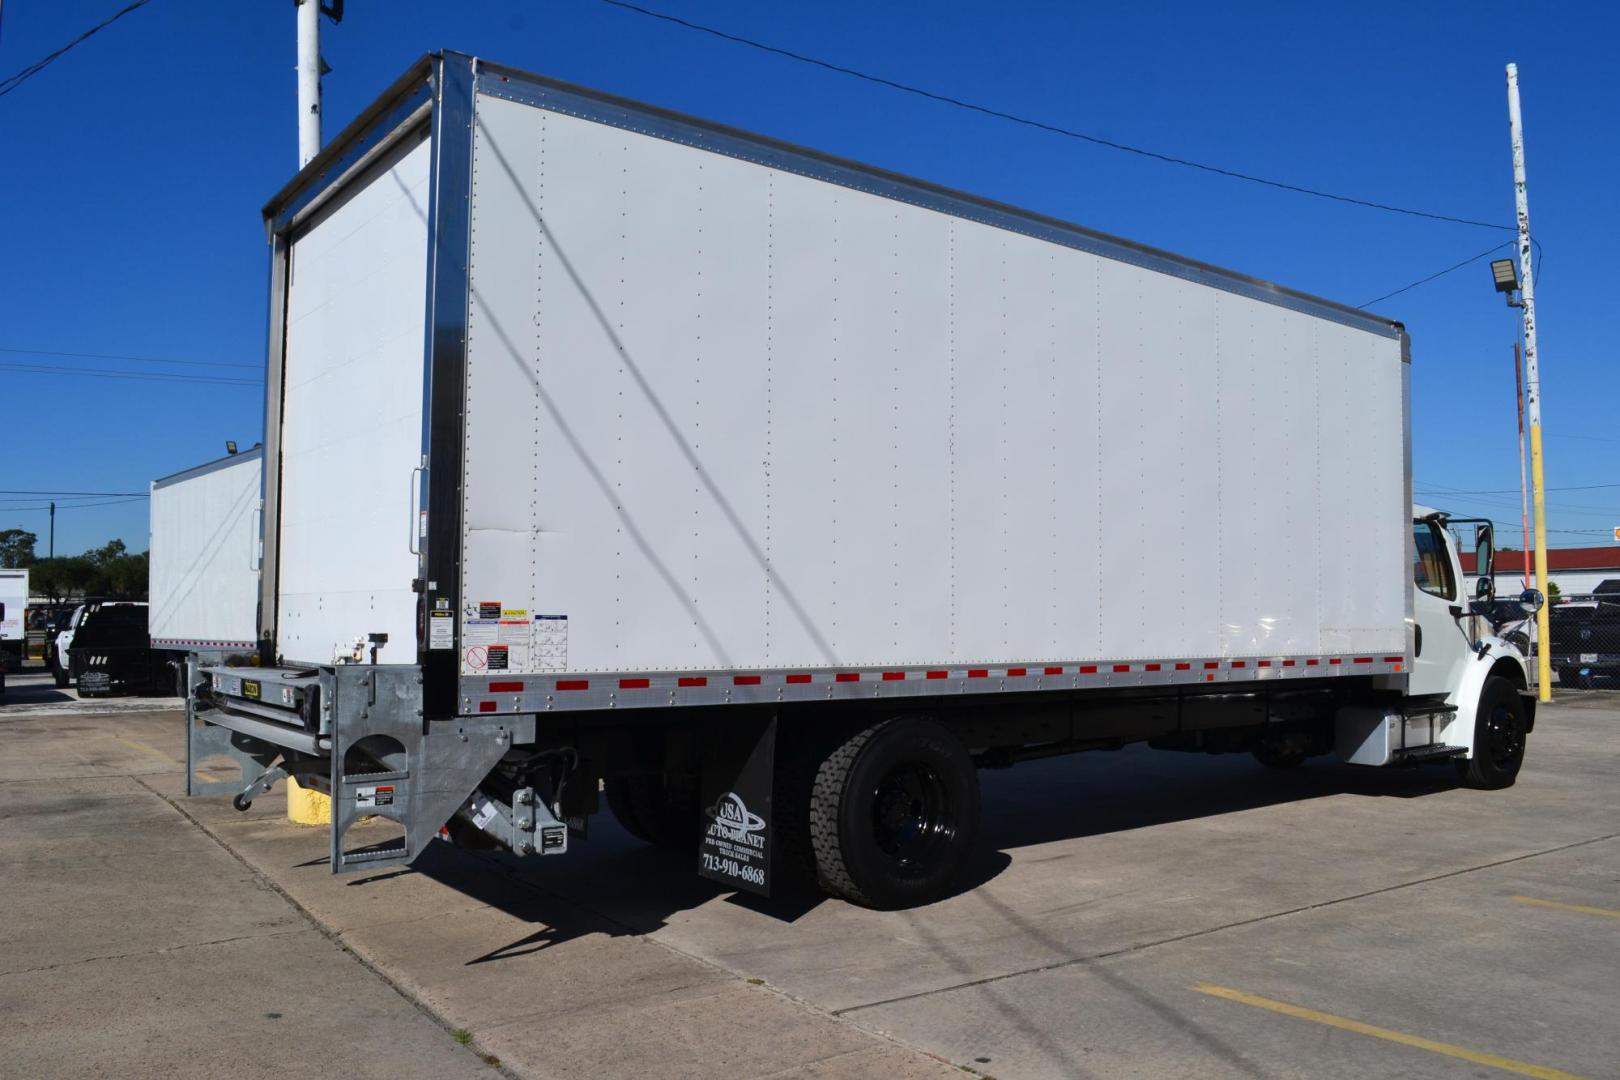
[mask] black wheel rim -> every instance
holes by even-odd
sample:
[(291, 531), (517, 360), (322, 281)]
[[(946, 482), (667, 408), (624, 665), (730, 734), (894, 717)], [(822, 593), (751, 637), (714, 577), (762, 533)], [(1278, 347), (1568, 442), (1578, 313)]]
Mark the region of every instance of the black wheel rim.
[(1523, 752), (1524, 740), (1521, 720), (1515, 710), (1504, 704), (1498, 703), (1492, 707), (1486, 719), (1485, 730), (1485, 748), (1487, 756), (1496, 767), (1504, 769), (1512, 766)]
[(923, 876), (931, 870), (954, 839), (957, 832), (948, 791), (938, 774), (923, 762), (905, 762), (890, 768), (874, 787), (872, 801), (872, 828), (877, 845), (899, 872), (907, 876)]

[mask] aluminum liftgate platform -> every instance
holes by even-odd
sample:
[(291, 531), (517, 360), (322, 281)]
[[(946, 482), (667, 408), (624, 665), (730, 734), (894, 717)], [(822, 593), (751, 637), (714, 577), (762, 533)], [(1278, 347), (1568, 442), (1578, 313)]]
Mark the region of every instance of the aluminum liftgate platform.
[[(566, 851), (567, 829), (534, 788), (517, 789), (510, 804), (477, 789), (506, 752), (535, 740), (535, 717), (518, 715), (424, 719), (421, 669), (413, 665), (349, 665), (313, 668), (210, 667), (207, 656), (192, 655), (187, 666), (187, 795), (233, 794), (239, 810), (287, 776), (332, 796), (330, 855), (333, 873), (411, 862), (456, 814), (519, 854), (560, 854)], [(352, 826), (368, 816), (389, 819), (404, 831), (398, 839), (369, 847), (346, 848), (345, 835)], [(216, 763), (222, 759), (239, 767), (240, 777), (225, 779), (217, 775)]]

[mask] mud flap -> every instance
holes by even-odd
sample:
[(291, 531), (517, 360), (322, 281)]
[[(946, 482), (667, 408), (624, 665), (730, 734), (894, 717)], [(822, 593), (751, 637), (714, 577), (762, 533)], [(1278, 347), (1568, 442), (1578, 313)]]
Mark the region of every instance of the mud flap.
[(773, 844), (772, 813), (776, 718), (772, 716), (708, 723), (703, 730), (702, 786), (703, 832), (698, 854), (700, 875), (728, 886), (769, 897)]

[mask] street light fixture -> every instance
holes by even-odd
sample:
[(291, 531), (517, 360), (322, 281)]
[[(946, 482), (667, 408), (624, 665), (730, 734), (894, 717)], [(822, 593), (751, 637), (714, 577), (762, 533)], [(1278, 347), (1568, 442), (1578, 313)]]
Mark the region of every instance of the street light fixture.
[(1515, 299), (1514, 295), (1520, 288), (1516, 265), (1513, 259), (1501, 259), (1490, 262), (1496, 290), (1505, 294), (1507, 304), (1511, 307), (1522, 307), (1522, 302)]

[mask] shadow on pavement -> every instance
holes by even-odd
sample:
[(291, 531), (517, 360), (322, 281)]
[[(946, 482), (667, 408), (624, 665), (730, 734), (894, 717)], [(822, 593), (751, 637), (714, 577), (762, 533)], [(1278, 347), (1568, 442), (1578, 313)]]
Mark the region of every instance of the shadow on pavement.
[[(1411, 799), (1454, 789), (1458, 783), (1450, 766), (1384, 770), (1359, 769), (1323, 759), (1287, 773), (1266, 768), (1244, 755), (1213, 756), (1150, 751), (1146, 747), (1027, 763), (1013, 770), (980, 772), (985, 805), (978, 849), (953, 896), (969, 892), (995, 879), (1013, 863), (1011, 852), (1027, 847), (1332, 796)], [(536, 927), (534, 932), (466, 961), (472, 965), (528, 955), (585, 934), (642, 935), (660, 930), (674, 916), (725, 896), (725, 902), (791, 925), (823, 903), (835, 902), (804, 888), (789, 888), (770, 898), (732, 892), (697, 876), (694, 856), (645, 846), (625, 833), (605, 810), (591, 821), (590, 838), (571, 840), (571, 853), (559, 859), (520, 859), (510, 854), (459, 850), (446, 844), (431, 844), (411, 870), (351, 882), (360, 888), (400, 873), (419, 872), (445, 886)]]

